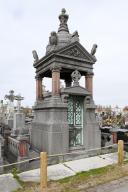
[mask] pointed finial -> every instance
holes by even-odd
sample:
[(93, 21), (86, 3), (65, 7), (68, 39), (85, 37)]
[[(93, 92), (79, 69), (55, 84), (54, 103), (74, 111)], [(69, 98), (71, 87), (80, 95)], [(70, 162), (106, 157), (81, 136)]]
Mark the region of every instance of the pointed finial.
[(59, 15), (60, 25), (58, 31), (58, 32), (63, 31), (69, 32), (68, 28), (67, 23), (69, 17), (66, 13), (66, 11), (64, 7), (61, 11), (61, 14)]
[(65, 14), (66, 13), (66, 9), (64, 8), (62, 8), (61, 12), (63, 13), (61, 14)]

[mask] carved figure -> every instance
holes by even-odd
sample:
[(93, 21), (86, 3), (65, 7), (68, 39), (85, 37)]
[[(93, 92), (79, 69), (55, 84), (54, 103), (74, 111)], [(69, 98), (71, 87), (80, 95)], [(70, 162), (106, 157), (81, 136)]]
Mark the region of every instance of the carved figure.
[(72, 37), (79, 37), (78, 31), (75, 31), (72, 35)]
[(51, 31), (51, 36), (49, 38), (49, 44), (52, 45), (57, 45), (57, 35), (55, 31), (53, 31), (52, 33)]
[(93, 44), (92, 50), (91, 51), (91, 55), (95, 55), (97, 47), (98, 47), (97, 44)]
[(37, 50), (33, 50), (32, 52), (34, 60), (34, 63), (38, 61), (39, 59), (38, 55), (36, 51)]
[(72, 35), (72, 42), (77, 41), (79, 42), (79, 36), (78, 31), (75, 31)]

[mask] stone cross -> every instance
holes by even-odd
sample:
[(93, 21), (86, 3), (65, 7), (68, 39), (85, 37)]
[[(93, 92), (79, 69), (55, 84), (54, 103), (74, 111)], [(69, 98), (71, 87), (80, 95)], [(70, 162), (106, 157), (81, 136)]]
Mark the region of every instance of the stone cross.
[(74, 70), (76, 71), (73, 71), (71, 75), (73, 83), (73, 86), (79, 86), (79, 81), (81, 77), (81, 75), (79, 71), (78, 70)]
[(17, 107), (18, 113), (21, 109), (21, 101), (25, 98), (23, 97), (19, 94), (15, 96), (15, 100), (17, 100)]
[(14, 92), (15, 91), (11, 90), (9, 91), (9, 95), (5, 95), (4, 99), (5, 97), (5, 101), (7, 98), (9, 100), (9, 104), (8, 109), (9, 117), (13, 117), (14, 107), (14, 98), (15, 100)]

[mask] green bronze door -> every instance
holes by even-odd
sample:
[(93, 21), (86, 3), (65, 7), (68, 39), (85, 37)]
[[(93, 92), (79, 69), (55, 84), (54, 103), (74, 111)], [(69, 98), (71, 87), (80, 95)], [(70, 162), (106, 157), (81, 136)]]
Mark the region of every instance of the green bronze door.
[(72, 147), (78, 146), (83, 144), (83, 97), (77, 96), (70, 96), (68, 99), (68, 118), (67, 116), (69, 127), (69, 146)]

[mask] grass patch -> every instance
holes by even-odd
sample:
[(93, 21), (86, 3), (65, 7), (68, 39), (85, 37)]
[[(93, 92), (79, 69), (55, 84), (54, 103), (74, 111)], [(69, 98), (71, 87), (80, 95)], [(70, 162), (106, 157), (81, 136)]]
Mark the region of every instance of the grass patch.
[(75, 179), (80, 180), (82, 180), (90, 177), (91, 175), (91, 177), (97, 175), (102, 175), (109, 171), (111, 168), (111, 170), (115, 168), (113, 167), (115, 166), (109, 165), (108, 166), (100, 168), (93, 169), (88, 171), (85, 171), (78, 173), (74, 176), (69, 177), (62, 179), (59, 180), (59, 183), (62, 183), (60, 184), (70, 182), (71, 180), (75, 178)]
[(14, 167), (11, 172), (13, 176), (13, 178), (15, 178), (20, 185), (23, 185), (24, 183), (20, 178), (18, 174), (20, 173), (17, 168)]

